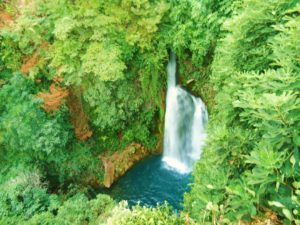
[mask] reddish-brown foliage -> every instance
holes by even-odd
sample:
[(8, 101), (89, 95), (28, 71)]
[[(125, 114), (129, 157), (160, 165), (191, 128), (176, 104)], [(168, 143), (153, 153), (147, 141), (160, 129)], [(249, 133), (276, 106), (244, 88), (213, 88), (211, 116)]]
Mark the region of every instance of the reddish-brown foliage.
[(37, 62), (38, 64), (39, 57), (37, 52), (35, 52), (32, 56), (25, 58), (24, 62), (21, 67), (21, 72), (24, 74), (28, 74), (30, 70), (31, 69), (36, 66)]
[(13, 19), (11, 15), (6, 12), (0, 12), (0, 27), (6, 26), (7, 25), (13, 22)]
[(41, 49), (47, 50), (49, 47), (49, 43), (45, 41), (39, 46)]
[(252, 222), (239, 222), (239, 225), (278, 225), (282, 224), (282, 223), (274, 212), (269, 209), (264, 208), (261, 210), (265, 211), (264, 215), (261, 217), (254, 217)]
[(39, 92), (38, 97), (44, 100), (44, 105), (43, 103), (42, 108), (46, 110), (49, 113), (53, 112), (59, 109), (60, 107), (63, 103), (64, 98), (68, 96), (69, 94), (68, 90), (66, 88), (62, 88), (58, 86), (55, 84), (51, 84), (49, 93), (40, 93)]
[(43, 42), (43, 43), (39, 45), (37, 49), (32, 55), (28, 56), (27, 56), (23, 59), (23, 63), (20, 70), (21, 70), (22, 73), (26, 75), (28, 74), (30, 70), (38, 64), (40, 60), (42, 55), (41, 54), (42, 50), (47, 50), (49, 47), (49, 43), (47, 42)]
[(85, 113), (84, 114), (83, 106), (81, 101), (80, 96), (76, 95), (71, 90), (68, 99), (68, 105), (71, 115), (72, 120), (72, 124), (73, 124), (76, 137), (80, 140), (84, 141), (88, 139), (92, 136), (93, 132), (91, 131), (89, 126), (88, 123), (88, 119)]
[(61, 83), (63, 80), (63, 78), (59, 76), (55, 76), (55, 78), (54, 76), (52, 80), (56, 83)]

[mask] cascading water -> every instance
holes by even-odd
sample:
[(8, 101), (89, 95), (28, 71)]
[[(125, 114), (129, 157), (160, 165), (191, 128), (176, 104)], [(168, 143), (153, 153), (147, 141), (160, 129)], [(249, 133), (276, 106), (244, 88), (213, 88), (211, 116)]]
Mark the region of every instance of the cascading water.
[(182, 173), (186, 173), (191, 172), (192, 168), (194, 162), (199, 159), (201, 152), (201, 147), (203, 146), (206, 135), (204, 129), (208, 119), (208, 115), (206, 107), (202, 100), (192, 95), (176, 84), (176, 59), (174, 54), (172, 53), (170, 57), (170, 60), (167, 66), (168, 78), (168, 83), (166, 107), (164, 139), (164, 147), (163, 160), (169, 167), (173, 168)]
[(141, 204), (155, 207), (158, 203), (163, 204), (166, 200), (172, 205), (175, 210), (182, 209), (183, 194), (189, 190), (188, 184), (191, 176), (190, 172), (192, 168), (193, 163), (200, 157), (201, 149), (204, 143), (205, 136), (204, 127), (208, 119), (207, 110), (201, 99), (193, 96), (176, 84), (176, 64), (175, 55), (171, 55), (168, 67), (168, 80), (167, 103), (165, 125), (164, 150), (163, 157), (159, 156), (154, 156), (144, 160), (137, 164), (116, 182), (107, 192), (116, 200), (127, 200), (130, 205)]

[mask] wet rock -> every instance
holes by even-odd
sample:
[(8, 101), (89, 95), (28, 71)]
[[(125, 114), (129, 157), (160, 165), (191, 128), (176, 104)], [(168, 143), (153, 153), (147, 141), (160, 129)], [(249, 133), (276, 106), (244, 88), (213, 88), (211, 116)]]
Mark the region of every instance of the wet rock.
[(112, 155), (101, 155), (100, 158), (102, 160), (104, 167), (105, 172), (104, 174), (104, 178), (103, 185), (108, 188), (120, 177), (125, 174), (125, 172), (129, 169), (136, 163), (147, 156), (150, 155), (151, 152), (144, 147), (140, 144), (134, 143), (132, 143), (123, 150), (121, 151), (116, 152)]

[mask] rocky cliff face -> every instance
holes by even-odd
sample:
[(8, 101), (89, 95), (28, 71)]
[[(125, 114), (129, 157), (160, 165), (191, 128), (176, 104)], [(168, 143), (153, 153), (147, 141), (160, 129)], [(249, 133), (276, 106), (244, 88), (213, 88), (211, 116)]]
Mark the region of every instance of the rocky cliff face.
[(100, 158), (102, 160), (104, 167), (104, 176), (103, 185), (108, 188), (120, 177), (125, 174), (125, 172), (129, 169), (136, 163), (147, 156), (151, 155), (151, 151), (148, 150), (140, 144), (134, 143), (132, 143), (123, 150), (121, 151), (116, 152), (112, 155), (101, 155)]

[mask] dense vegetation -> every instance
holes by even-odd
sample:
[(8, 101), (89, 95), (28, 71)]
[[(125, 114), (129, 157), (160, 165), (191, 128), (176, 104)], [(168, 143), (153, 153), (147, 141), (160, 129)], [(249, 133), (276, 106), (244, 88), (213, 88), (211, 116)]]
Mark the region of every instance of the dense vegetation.
[(198, 221), (220, 221), (224, 223), (239, 220), (249, 220), (260, 213), (270, 209), (285, 221), (299, 223), (299, 159), (300, 129), (299, 74), (300, 70), (299, 63), (299, 34), (300, 5), (295, 1), (263, 1), (250, 0), (244, 1), (237, 13), (224, 24), (224, 30), (228, 32), (224, 37), (220, 39), (212, 65), (212, 74), (211, 78), (216, 91), (216, 106), (212, 115), (209, 129), (209, 139), (201, 160), (197, 164), (194, 173), (195, 179), (191, 193), (186, 196), (186, 210)]
[[(299, 162), (300, 132), (300, 103), (299, 99), (300, 77), (300, 0), (132, 0), (98, 1), (37, 0), (24, 3), (0, 0), (0, 224), (235, 224), (272, 216), (286, 224), (300, 224), (300, 166)], [(177, 54), (179, 68), (180, 83), (206, 102), (210, 113), (207, 144), (194, 170), (191, 193), (186, 193), (183, 212), (177, 215), (166, 205), (150, 208), (138, 206), (129, 209), (126, 203), (116, 203), (106, 195), (90, 196), (88, 187), (102, 184), (104, 169), (98, 155), (119, 152), (131, 143), (139, 143), (153, 152), (160, 148), (163, 131), (164, 103), (166, 80), (165, 66), (171, 49)]]

